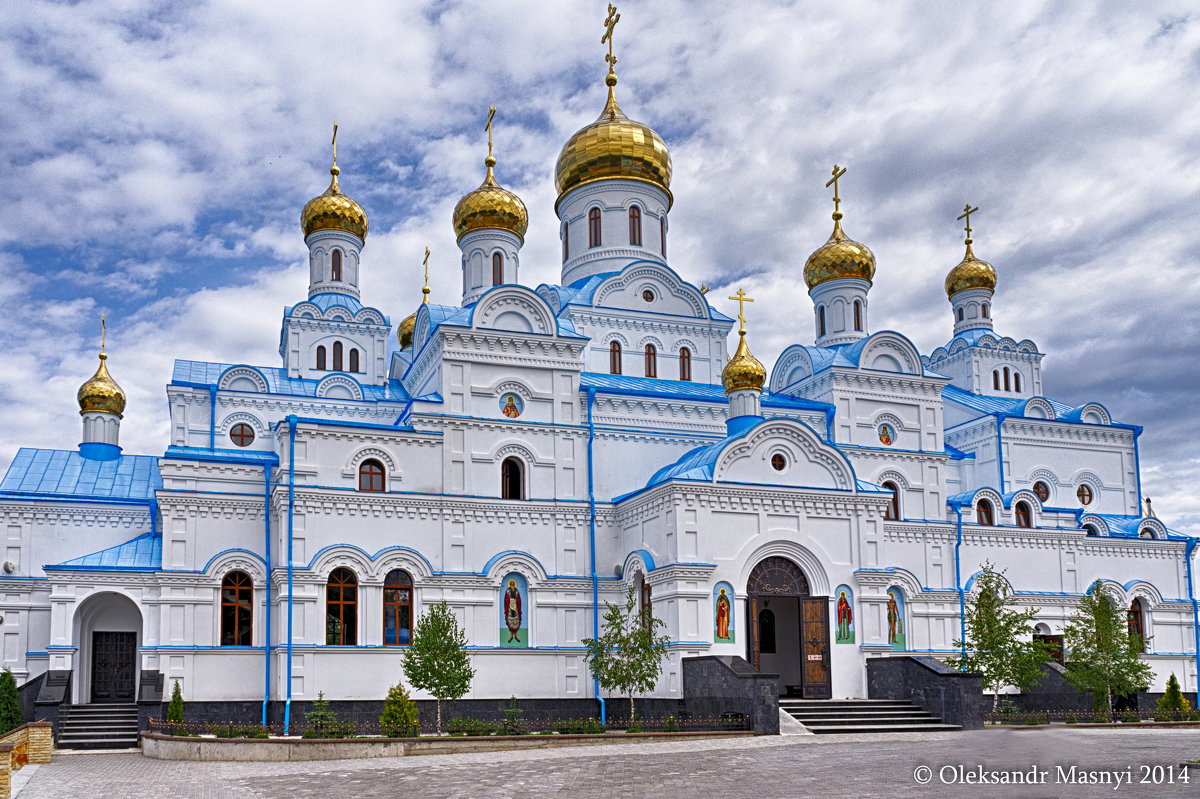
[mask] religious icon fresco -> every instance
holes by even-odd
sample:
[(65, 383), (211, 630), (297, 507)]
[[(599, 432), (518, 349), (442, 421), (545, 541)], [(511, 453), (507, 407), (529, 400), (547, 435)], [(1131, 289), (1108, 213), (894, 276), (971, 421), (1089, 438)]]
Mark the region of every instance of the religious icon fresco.
[(888, 642), (894, 650), (906, 650), (904, 618), (904, 597), (902, 591), (897, 587), (890, 587), (888, 591), (887, 611), (886, 616), (887, 620)]
[(848, 585), (843, 584), (838, 586), (835, 591), (836, 603), (835, 613), (836, 625), (835, 644), (855, 644), (855, 625), (853, 591)]
[(516, 573), (510, 573), (503, 580), (501, 586), (500, 619), (500, 647), (523, 648), (529, 646), (527, 613), (528, 609), (528, 585), (524, 577)]
[(890, 446), (894, 443), (896, 434), (894, 427), (890, 424), (884, 423), (879, 425), (878, 430), (879, 441), (886, 446)]
[(732, 586), (726, 582), (719, 582), (714, 588), (714, 643), (735, 643), (734, 616), (734, 594)]
[(520, 396), (513, 393), (506, 393), (500, 396), (500, 405), (501, 411), (507, 418), (518, 418), (523, 411), (524, 407), (523, 399)]

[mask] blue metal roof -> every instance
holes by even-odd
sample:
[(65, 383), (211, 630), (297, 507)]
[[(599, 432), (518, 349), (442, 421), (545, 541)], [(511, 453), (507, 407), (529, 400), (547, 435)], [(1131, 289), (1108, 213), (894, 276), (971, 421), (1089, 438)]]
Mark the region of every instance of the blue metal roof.
[[(664, 379), (639, 377), (590, 372), (583, 372), (580, 376), (580, 389), (594, 388), (605, 392), (669, 398), (694, 401), (728, 403), (723, 385)], [(827, 413), (833, 409), (833, 405), (782, 394), (763, 394), (761, 401), (762, 407), (811, 411)]]
[[(544, 289), (557, 295), (561, 313), (570, 305), (594, 306), (595, 293), (600, 284), (612, 277), (618, 275), (621, 271), (613, 271), (590, 276), (579, 280), (567, 286), (543, 284), (538, 287), (539, 293)], [(718, 321), (731, 322), (735, 320), (723, 314), (705, 301), (711, 319)], [(625, 268), (638, 263), (652, 263), (660, 265), (673, 272), (670, 267), (659, 261), (648, 259), (638, 259), (627, 263)]]
[[(977, 395), (953, 385), (946, 385), (942, 391), (942, 398), (972, 409), (986, 415), (1001, 413), (1007, 415), (1020, 416), (1024, 405), (1028, 402), (1028, 398), (1005, 398)], [(1045, 398), (1050, 403), (1057, 417), (1061, 417), (1072, 410), (1071, 406)]]
[[(254, 367), (266, 380), (269, 393), (292, 396), (315, 397), (319, 379), (289, 377), (286, 370), (280, 367)], [(222, 374), (234, 364), (193, 361), (177, 359), (174, 363), (172, 384), (216, 385)], [(403, 402), (410, 399), (399, 380), (390, 380), (383, 385), (360, 384), (364, 401), (383, 402)], [(344, 373), (353, 379), (355, 373)]]
[[(295, 308), (305, 303), (310, 303), (316, 306), (324, 315), (332, 307), (343, 307), (354, 317), (366, 307), (357, 299), (347, 294), (328, 292), (323, 292), (315, 295), (309, 299), (285, 308), (284, 314), (285, 318), (291, 316)], [(388, 317), (380, 312), (383, 317), (385, 324), (390, 324)]]
[(58, 564), (45, 566), (44, 570), (108, 570), (112, 569), (146, 571), (162, 570), (162, 535), (155, 533), (146, 533), (116, 546), (86, 555)]
[(122, 455), (112, 460), (102, 461), (88, 459), (76, 451), (22, 448), (18, 452), (0, 484), (0, 493), (15, 494), (64, 496), (93, 499), (153, 500), (155, 490), (163, 487), (156, 456)]

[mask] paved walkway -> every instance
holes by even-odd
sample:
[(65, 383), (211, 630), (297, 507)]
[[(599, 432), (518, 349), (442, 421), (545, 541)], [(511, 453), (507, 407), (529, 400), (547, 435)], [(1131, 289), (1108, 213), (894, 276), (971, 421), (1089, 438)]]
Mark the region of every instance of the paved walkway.
[[(514, 752), (295, 763), (198, 763), (150, 760), (138, 754), (58, 755), (33, 773), (18, 795), (22, 799), (77, 799), (85, 797), (145, 799), (367, 799), (375, 797), (468, 798), (562, 797), (569, 799), (720, 797), (859, 799), (865, 797), (1018, 797), (1022, 799), (1092, 797), (1200, 797), (1200, 768), (1193, 769), (1190, 784), (1166, 784), (1167, 768), (1200, 757), (1200, 730), (1120, 731), (1060, 728), (996, 729), (966, 733), (898, 734), (879, 736), (798, 736), (602, 746)], [(1039, 784), (1010, 786), (963, 784), (982, 769), (990, 781), (1001, 779), (996, 770), (1027, 775), (1036, 766)], [(1079, 784), (1080, 775), (1121, 780), (1120, 784)]]

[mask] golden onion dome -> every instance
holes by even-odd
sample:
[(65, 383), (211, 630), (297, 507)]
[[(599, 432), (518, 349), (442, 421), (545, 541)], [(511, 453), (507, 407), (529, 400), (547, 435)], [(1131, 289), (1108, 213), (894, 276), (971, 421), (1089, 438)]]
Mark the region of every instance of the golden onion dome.
[(126, 396), (122, 389), (108, 373), (105, 363), (107, 355), (102, 351), (99, 355), (100, 364), (95, 374), (80, 387), (77, 394), (77, 400), (80, 407), (80, 413), (97, 412), (109, 413), (121, 418), (126, 404)]
[(305, 238), (317, 230), (334, 229), (345, 231), (365, 241), (368, 230), (368, 218), (362, 207), (355, 201), (341, 191), (338, 181), (340, 170), (335, 163), (330, 169), (332, 178), (329, 188), (322, 194), (310, 200), (304, 207), (301, 213), (301, 223)]
[(402, 350), (410, 348), (412, 345), (417, 312), (414, 312), (402, 320), (398, 328), (397, 335), (399, 345)]
[(952, 298), (960, 292), (975, 289), (984, 289), (994, 292), (997, 280), (995, 268), (990, 264), (975, 257), (972, 248), (972, 239), (968, 238), (966, 242), (966, 252), (962, 261), (953, 268), (948, 274), (945, 281), (945, 288), (948, 298)]
[(852, 240), (844, 233), (840, 221), (843, 215), (839, 212), (834, 212), (833, 217), (835, 223), (833, 232), (827, 241), (810, 255), (805, 266), (804, 275), (806, 283), (810, 291), (817, 286), (827, 281), (844, 278), (858, 278), (871, 283), (876, 267), (875, 257), (868, 247)]
[(603, 178), (623, 178), (650, 182), (665, 190), (671, 203), (669, 187), (672, 169), (670, 155), (663, 139), (647, 125), (629, 119), (622, 111), (615, 98), (616, 75), (611, 73), (605, 78), (609, 89), (607, 104), (599, 118), (575, 133), (564, 145), (558, 157), (555, 170), (555, 185), (560, 197), (573, 187)]
[(750, 389), (762, 391), (766, 378), (766, 370), (762, 363), (752, 355), (746, 342), (745, 329), (739, 331), (740, 340), (734, 355), (726, 365), (722, 372), (722, 381), (727, 394), (740, 390)]
[(460, 239), (470, 231), (480, 229), (501, 229), (513, 232), (522, 240), (528, 226), (528, 213), (523, 201), (515, 194), (503, 188), (496, 182), (493, 169), (497, 160), (490, 155), (485, 160), (487, 171), (483, 183), (476, 189), (463, 196), (454, 209), (453, 218), (456, 235)]

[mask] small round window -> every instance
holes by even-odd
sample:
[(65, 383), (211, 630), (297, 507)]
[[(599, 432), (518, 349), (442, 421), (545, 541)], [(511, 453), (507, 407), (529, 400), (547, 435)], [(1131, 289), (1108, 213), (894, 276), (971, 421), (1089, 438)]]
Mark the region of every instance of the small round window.
[(1079, 500), (1082, 505), (1087, 505), (1091, 503), (1093, 499), (1093, 490), (1086, 484), (1081, 484), (1078, 488), (1076, 493)]
[(650, 303), (655, 300), (655, 294), (653, 290), (649, 289), (645, 289), (642, 293), (642, 297), (645, 302)]
[(251, 445), (256, 437), (253, 429), (250, 425), (243, 423), (238, 423), (232, 427), (229, 433), (229, 437), (234, 444), (239, 447), (247, 447)]
[(786, 468), (787, 464), (786, 458), (781, 454), (777, 453), (772, 455), (770, 461), (773, 469), (781, 472)]
[(1047, 483), (1039, 480), (1033, 484), (1033, 491), (1042, 503), (1044, 503), (1049, 500), (1050, 492), (1049, 487)]

